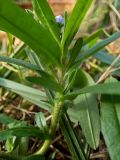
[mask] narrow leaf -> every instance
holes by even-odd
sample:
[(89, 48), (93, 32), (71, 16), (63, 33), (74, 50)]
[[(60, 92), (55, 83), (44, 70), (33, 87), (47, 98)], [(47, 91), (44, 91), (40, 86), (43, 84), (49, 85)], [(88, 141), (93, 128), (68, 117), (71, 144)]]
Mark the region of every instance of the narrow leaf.
[(27, 77), (26, 79), (31, 82), (35, 84), (41, 85), (42, 86), (48, 89), (54, 90), (57, 91), (61, 91), (62, 89), (58, 83), (54, 80), (53, 79), (49, 79), (46, 77)]
[(39, 67), (37, 65), (31, 64), (25, 61), (19, 59), (13, 58), (2, 56), (0, 56), (0, 61), (14, 64), (21, 66), (22, 66), (29, 69), (34, 70), (40, 71)]
[[(95, 58), (106, 64), (111, 65), (113, 61), (118, 57), (114, 55), (104, 51), (101, 51), (94, 55)], [(114, 66), (115, 67), (119, 67), (120, 65), (120, 60), (118, 60)]]
[(117, 32), (113, 34), (113, 35), (106, 39), (99, 42), (95, 45), (80, 55), (78, 62), (77, 60), (76, 63), (73, 65), (75, 66), (79, 65), (82, 61), (89, 57), (93, 55), (102, 49), (110, 43), (114, 41), (120, 37), (120, 32)]
[(83, 44), (83, 39), (81, 38), (79, 38), (76, 42), (74, 46), (71, 50), (70, 53), (70, 57), (69, 64), (70, 66), (73, 62), (74, 64), (74, 62), (76, 59), (78, 55), (79, 54)]
[(42, 23), (43, 24), (47, 27), (52, 34), (56, 41), (59, 41), (60, 40), (59, 31), (57, 24), (55, 20), (55, 17), (47, 1), (48, 0), (41, 1), (43, 0), (34, 0), (32, 1), (33, 3), (33, 7), (35, 11), (35, 12), (39, 19)]
[(4, 87), (8, 89), (17, 94), (18, 94), (30, 102), (39, 106), (42, 108), (49, 110), (50, 105), (44, 101), (47, 101), (47, 98), (44, 92), (38, 90), (24, 85), (18, 83), (2, 78), (0, 78), (0, 86)]
[(64, 97), (68, 98), (79, 95), (80, 94), (88, 93), (101, 94), (111, 94), (120, 95), (120, 82), (112, 82), (110, 83), (104, 84), (100, 84), (96, 85), (98, 84), (92, 86), (84, 87), (84, 88), (79, 90), (72, 93), (70, 93)]
[(69, 116), (64, 116), (66, 115), (62, 116), (60, 123), (61, 123), (61, 127), (67, 143), (68, 143), (68, 146), (71, 152), (72, 156), (73, 159), (78, 160), (87, 160), (87, 159), (82, 147), (80, 145), (80, 141), (79, 143), (77, 135), (76, 133), (72, 126), (72, 125), (68, 117)]
[[(60, 54), (60, 48), (58, 44), (51, 35), (51, 33), (45, 29), (42, 25), (37, 23), (33, 18), (32, 16), (27, 13), (23, 10), (18, 7), (9, 0), (0, 0), (0, 29), (4, 31), (12, 33), (14, 35), (19, 38), (32, 48), (36, 53), (42, 60), (43, 61), (46, 62), (46, 64), (59, 64)], [(46, 56), (50, 58), (47, 59), (47, 62), (46, 61)], [(50, 41), (50, 45), (48, 45), (49, 43)]]
[(43, 133), (43, 131), (39, 130), (41, 129), (30, 127), (18, 127), (20, 128), (15, 128), (9, 129), (2, 131), (0, 131), (0, 141), (1, 141), (5, 140), (14, 136), (19, 137), (25, 137), (34, 136), (44, 139), (48, 138), (48, 134), (47, 133)]
[(35, 121), (37, 126), (38, 127), (42, 130), (45, 131), (47, 128), (46, 120), (44, 114), (41, 112), (37, 113), (36, 113), (35, 117)]
[(71, 42), (73, 38), (77, 32), (79, 28), (79, 27), (83, 20), (90, 6), (93, 1), (94, 0), (87, 0), (89, 1), (83, 0), (77, 0), (77, 1), (70, 17), (69, 18), (66, 26), (64, 35), (62, 40), (62, 44), (63, 48), (65, 45), (65, 47), (69, 45)]
[(103, 31), (103, 29), (100, 29), (96, 31), (86, 38), (84, 40), (83, 45), (89, 44), (89, 43), (100, 36), (100, 35)]

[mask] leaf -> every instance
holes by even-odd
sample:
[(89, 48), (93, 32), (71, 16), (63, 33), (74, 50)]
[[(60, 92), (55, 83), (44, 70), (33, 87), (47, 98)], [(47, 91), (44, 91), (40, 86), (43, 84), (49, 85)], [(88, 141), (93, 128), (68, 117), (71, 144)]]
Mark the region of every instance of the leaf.
[(37, 127), (38, 127), (42, 130), (44, 131), (47, 130), (47, 126), (45, 117), (43, 113), (41, 112), (37, 113), (35, 115), (35, 120)]
[(20, 128), (5, 129), (7, 130), (0, 131), (0, 141), (1, 141), (5, 140), (14, 136), (19, 137), (26, 137), (35, 136), (40, 138), (44, 140), (47, 138), (48, 138), (48, 133), (46, 132), (47, 133), (42, 133), (44, 132), (39, 129), (40, 128), (28, 127), (19, 127)]
[(98, 30), (91, 34), (91, 35), (84, 39), (83, 45), (89, 44), (90, 42), (99, 37), (99, 36), (103, 31), (103, 29), (98, 29)]
[[(120, 155), (120, 142), (119, 144), (120, 136), (120, 108), (119, 110), (120, 102), (120, 96), (114, 95), (105, 95), (105, 94), (101, 96), (101, 107), (100, 105), (101, 113), (101, 126), (103, 135), (105, 139), (106, 144), (111, 158), (111, 160), (115, 160), (114, 159), (118, 160)], [(105, 83), (115, 82), (118, 81), (114, 78), (110, 77)]]
[(48, 0), (41, 1), (43, 0), (32, 0), (33, 4), (33, 9), (34, 9), (37, 16), (42, 23), (43, 24), (47, 27), (52, 34), (56, 41), (59, 43), (60, 38), (59, 31), (57, 24), (55, 20), (55, 17), (47, 1)]
[(94, 0), (87, 0), (89, 1), (83, 0), (77, 0), (77, 1), (71, 15), (68, 20), (68, 21), (66, 25), (65, 32), (63, 36), (62, 43), (62, 47), (66, 46), (65, 47), (65, 49), (68, 45), (69, 47), (69, 45), (77, 32), (79, 28), (79, 27), (87, 13), (88, 10), (90, 6), (93, 1)]
[[(47, 73), (40, 69), (40, 67), (36, 65), (28, 63), (28, 62), (21, 60), (13, 58), (6, 57), (4, 56), (0, 56), (0, 61), (4, 62), (2, 61), (6, 62), (18, 65), (32, 70), (36, 70), (42, 77), (41, 76), (41, 81), (40, 80), (39, 85), (40, 83), (45, 85), (46, 84), (45, 83), (40, 82), (42, 81), (43, 81), (47, 83), (48, 81), (46, 81), (47, 77), (49, 79), (49, 83), (50, 83), (50, 79), (51, 81), (51, 86), (53, 82), (54, 83), (55, 83), (54, 86), (57, 87), (58, 87), (58, 90), (60, 88), (58, 84), (54, 81), (53, 81), (53, 77)], [(38, 78), (35, 78), (36, 84), (38, 82), (37, 79)], [(33, 78), (34, 80), (33, 76), (32, 78), (28, 78), (29, 80)], [(49, 86), (49, 84), (47, 85), (46, 83), (47, 86)], [(49, 87), (52, 88), (52, 87), (53, 86)]]
[[(87, 143), (89, 144), (91, 148), (95, 149), (97, 148), (99, 144), (100, 128), (100, 120), (98, 106), (96, 98), (96, 96), (90, 93), (88, 94), (83, 94), (76, 97), (73, 101), (73, 106), (70, 108), (68, 108), (68, 113), (72, 121), (76, 123), (79, 121), (86, 139)], [(76, 77), (77, 83), (75, 83), (75, 87), (79, 88), (82, 87), (90, 85), (95, 83), (94, 82), (93, 79), (85, 72), (81, 70), (79, 70), (77, 75)]]
[(0, 56), (0, 61), (14, 64), (25, 67), (26, 68), (33, 70), (41, 71), (37, 65), (31, 64), (23, 60), (18, 59), (14, 58), (7, 57), (3, 56)]
[(42, 65), (41, 65), (39, 57), (34, 53), (36, 52), (33, 52), (28, 49), (25, 50), (28, 57), (30, 61), (33, 65), (37, 65), (40, 69), (42, 69)]
[(27, 80), (35, 84), (37, 84), (42, 86), (48, 89), (54, 90), (57, 91), (62, 91), (62, 88), (61, 87), (54, 79), (48, 78), (44, 76), (45, 77), (26, 77)]
[[(24, 52), (25, 54), (24, 49), (26, 45), (24, 43), (20, 43), (16, 48), (14, 51), (14, 53), (12, 53), (8, 56), (11, 58), (16, 57), (14, 58), (20, 59), (18, 58), (24, 59), (26, 57), (26, 53), (25, 55)], [(0, 72), (0, 76), (6, 78), (8, 78), (11, 74), (12, 76), (12, 71), (7, 69), (3, 67), (1, 67)]]
[[(111, 65), (113, 61), (118, 57), (116, 56), (114, 56), (114, 55), (104, 51), (100, 51), (102, 52), (98, 52), (98, 53), (94, 55), (94, 57), (102, 62), (107, 64), (110, 65)], [(114, 67), (119, 67), (120, 65), (120, 61), (119, 59), (116, 63), (115, 65), (114, 63)]]
[(116, 96), (110, 95), (112, 96), (107, 95), (103, 95), (101, 101), (101, 118), (102, 132), (105, 139), (106, 144), (111, 158), (111, 160), (119, 160), (120, 156), (120, 108), (120, 96)]
[[(47, 64), (59, 64), (60, 56), (60, 48), (58, 44), (54, 39), (49, 31), (45, 29), (42, 25), (37, 23), (33, 18), (33, 17), (15, 5), (9, 0), (0, 0), (0, 29), (4, 31), (12, 33), (14, 35), (19, 38), (32, 48), (42, 61), (43, 61)], [(46, 57), (47, 55), (48, 59), (46, 61)], [(50, 41), (50, 45), (48, 45), (49, 43)]]
[(78, 95), (86, 93), (102, 94), (111, 94), (120, 95), (120, 82), (111, 82), (111, 83), (94, 85), (86, 87), (84, 87), (84, 88), (70, 93), (65, 96), (65, 98), (71, 98)]
[(0, 123), (7, 125), (14, 122), (16, 120), (8, 116), (3, 113), (1, 114), (0, 115)]
[(81, 38), (79, 38), (76, 42), (74, 46), (71, 50), (70, 52), (71, 56), (70, 54), (69, 66), (70, 64), (71, 66), (72, 62), (73, 64), (76, 59), (78, 55), (79, 54), (83, 44), (83, 39)]
[(72, 155), (72, 159), (79, 160), (87, 160), (87, 159), (82, 147), (80, 146), (80, 142), (78, 141), (78, 137), (75, 131), (72, 126), (72, 122), (71, 124), (69, 117), (65, 115), (63, 116), (62, 117), (60, 122), (62, 131), (65, 137), (67, 143)]
[(18, 94), (30, 102), (39, 106), (44, 109), (50, 110), (48, 109), (50, 109), (50, 105), (44, 101), (47, 101), (47, 98), (45, 93), (36, 89), (20, 84), (3, 78), (0, 78), (0, 86), (4, 87), (8, 89), (17, 94)]
[(114, 41), (120, 37), (120, 32), (117, 32), (113, 34), (113, 35), (106, 39), (99, 42), (95, 45), (80, 55), (78, 62), (77, 60), (76, 63), (75, 62), (74, 66), (78, 66), (82, 61), (89, 57), (93, 55), (102, 49), (110, 43)]

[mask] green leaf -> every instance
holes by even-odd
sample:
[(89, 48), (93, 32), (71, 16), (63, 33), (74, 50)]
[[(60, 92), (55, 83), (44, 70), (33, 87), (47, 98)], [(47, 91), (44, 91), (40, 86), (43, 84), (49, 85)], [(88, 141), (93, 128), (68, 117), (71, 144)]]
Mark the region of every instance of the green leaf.
[(48, 89), (54, 90), (57, 91), (62, 91), (62, 88), (60, 86), (54, 79), (48, 78), (44, 76), (45, 77), (26, 77), (27, 80), (35, 84), (41, 85), (42, 86)]
[(91, 34), (91, 35), (84, 39), (83, 45), (89, 44), (89, 43), (100, 36), (100, 35), (103, 31), (103, 29), (98, 29), (98, 30)]
[(47, 130), (47, 126), (45, 117), (43, 113), (41, 112), (37, 113), (35, 115), (35, 120), (37, 127), (38, 127), (42, 130), (44, 131)]
[[(111, 63), (118, 57), (114, 55), (104, 51), (100, 51), (102, 52), (98, 52), (98, 53), (94, 55), (94, 57), (102, 62), (107, 64), (110, 65), (111, 65)], [(116, 63), (115, 65), (114, 63), (114, 67), (119, 67), (120, 65), (120, 61), (119, 59)]]
[(52, 34), (56, 41), (59, 43), (60, 38), (59, 31), (57, 24), (55, 20), (55, 17), (47, 1), (48, 0), (32, 0), (33, 4), (33, 9), (34, 9), (37, 16), (42, 23), (43, 24), (47, 27)]
[(106, 39), (99, 42), (95, 45), (80, 55), (78, 62), (77, 60), (76, 63), (75, 62), (74, 66), (78, 66), (82, 61), (89, 57), (93, 55), (102, 49), (110, 43), (114, 41), (120, 37), (120, 32), (117, 32), (113, 34), (113, 35)]
[(37, 65), (31, 64), (23, 60), (18, 59), (14, 58), (7, 57), (3, 56), (0, 56), (0, 61), (14, 64), (21, 66), (22, 66), (29, 69), (34, 70), (40, 71), (40, 69)]
[(62, 131), (65, 137), (67, 143), (72, 155), (72, 159), (79, 160), (87, 160), (86, 156), (83, 149), (80, 144), (79, 140), (78, 139), (77, 133), (75, 131), (72, 126), (72, 122), (71, 124), (69, 117), (65, 115), (63, 116), (62, 117), (60, 122)]
[[(4, 57), (6, 56), (0, 56), (0, 61), (5, 62), (6, 62), (18, 65), (29, 69), (37, 71), (42, 77), (39, 83), (39, 85), (41, 81), (41, 85), (45, 86), (49, 86), (48, 82), (49, 83), (52, 85), (53, 82), (54, 84), (54, 85), (56, 88), (59, 87), (58, 90), (60, 87), (59, 86), (54, 80), (52, 76), (40, 69), (40, 67), (36, 65), (28, 63), (28, 62), (14, 58)], [(36, 77), (35, 82), (37, 83), (38, 82)], [(33, 79), (31, 81), (35, 78), (31, 79), (33, 78), (28, 78), (28, 80)], [(45, 80), (48, 79), (49, 79), (49, 82)], [(49, 87), (52, 88), (52, 86)], [(45, 82), (47, 83), (44, 83)]]
[(0, 115), (0, 123), (7, 125), (14, 122), (16, 120), (8, 116), (3, 113), (1, 114)]
[(63, 49), (65, 45), (65, 49), (68, 45), (69, 47), (69, 45), (77, 32), (79, 28), (79, 27), (87, 13), (88, 10), (90, 6), (93, 1), (94, 0), (77, 0), (77, 1), (71, 15), (68, 20), (65, 30), (65, 32), (63, 36), (62, 43), (62, 45)]
[[(9, 0), (0, 0), (0, 29), (4, 31), (12, 33), (14, 35), (19, 38), (32, 48), (41, 59), (44, 62), (49, 65), (50, 64), (59, 64), (60, 56), (60, 48), (58, 44), (52, 36), (50, 32), (47, 30), (40, 24), (35, 21), (32, 16), (27, 13), (26, 12), (15, 5)], [(48, 59), (46, 61), (46, 57), (47, 55)], [(48, 45), (49, 43), (50, 41), (50, 45)]]
[(81, 38), (79, 38), (76, 42), (74, 46), (71, 50), (70, 53), (70, 57), (69, 64), (70, 66), (73, 62), (74, 64), (74, 62), (76, 59), (78, 55), (79, 54), (83, 44), (83, 39)]
[(42, 133), (44, 132), (39, 129), (40, 128), (28, 127), (19, 127), (20, 128), (5, 129), (7, 130), (0, 131), (0, 141), (1, 141), (5, 140), (14, 136), (19, 137), (26, 137), (35, 136), (40, 138), (44, 140), (47, 138), (48, 138), (48, 133), (46, 132), (47, 133)]
[(110, 95), (112, 96), (107, 95), (103, 95), (101, 101), (101, 118), (102, 132), (105, 139), (106, 144), (111, 158), (111, 160), (119, 160), (120, 158), (120, 96), (116, 96)]
[(41, 65), (39, 57), (34, 53), (36, 52), (33, 52), (28, 49), (25, 50), (30, 62), (34, 65), (37, 65), (38, 67), (38, 68), (42, 69), (42, 65)]
[[(86, 139), (87, 143), (91, 146), (91, 148), (95, 149), (97, 148), (99, 144), (100, 126), (100, 120), (98, 107), (97, 103), (96, 96), (90, 93), (88, 94), (84, 94), (77, 96), (73, 102), (73, 107), (69, 108), (68, 109), (68, 114), (69, 114), (72, 121), (76, 123), (79, 121)], [(76, 81), (75, 86), (75, 87), (79, 88), (93, 84), (94, 84), (94, 82), (92, 78), (85, 72), (84, 72), (81, 70), (79, 70), (76, 76), (77, 83)]]
[(86, 87), (84, 87), (84, 88), (70, 93), (65, 96), (65, 98), (71, 98), (78, 95), (86, 93), (102, 94), (111, 94), (120, 95), (120, 82), (111, 82), (111, 83), (94, 85)]
[(50, 109), (50, 105), (44, 101), (47, 101), (48, 100), (45, 93), (36, 89), (20, 84), (3, 78), (0, 78), (0, 86), (4, 87), (8, 89), (17, 94), (18, 94), (30, 102), (32, 102), (32, 103), (37, 105), (44, 109), (50, 110), (48, 109)]

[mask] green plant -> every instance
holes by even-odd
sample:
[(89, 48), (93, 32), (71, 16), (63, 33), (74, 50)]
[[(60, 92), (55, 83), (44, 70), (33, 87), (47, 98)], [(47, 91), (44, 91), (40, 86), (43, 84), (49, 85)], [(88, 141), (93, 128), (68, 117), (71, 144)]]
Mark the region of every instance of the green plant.
[[(114, 34), (106, 39), (94, 44), (96, 39), (101, 31), (99, 31), (84, 39), (82, 37), (77, 40), (73, 40), (87, 12), (93, 1), (94, 0), (77, 0), (76, 4), (69, 18), (65, 12), (64, 21), (62, 25), (56, 23), (55, 18), (46, 0), (33, 0), (33, 4), (34, 12), (28, 11), (27, 12), (17, 7), (9, 0), (0, 0), (0, 29), (4, 31), (9, 32), (24, 41), (26, 45), (24, 46), (30, 61), (30, 62), (25, 61), (15, 58), (0, 56), (0, 60), (27, 68), (36, 72), (36, 76), (30, 77), (26, 77), (26, 80), (34, 84), (42, 86), (45, 90), (44, 92), (33, 88), (4, 78), (0, 78), (0, 86), (4, 87), (17, 94), (23, 97), (27, 100), (47, 110), (51, 113), (51, 122), (49, 127), (47, 126), (45, 118), (42, 113), (37, 113), (35, 119), (37, 127), (33, 127), (24, 123), (17, 121), (15, 126), (15, 121), (2, 115), (1, 121), (3, 124), (3, 119), (8, 119), (6, 123), (4, 122), (8, 127), (8, 129), (0, 132), (0, 140), (7, 140), (7, 144), (11, 145), (7, 148), (8, 153), (1, 153), (0, 158), (15, 160), (16, 159), (31, 160), (44, 159), (44, 155), (47, 151), (55, 135), (59, 123), (70, 149), (73, 159), (78, 160), (85, 160), (89, 159), (89, 149), (86, 149), (86, 145), (91, 148), (96, 149), (99, 145), (100, 125), (101, 117), (100, 117), (96, 94), (107, 94), (107, 98), (103, 96), (103, 106), (108, 106), (107, 100), (110, 94), (119, 96), (120, 92), (120, 82), (109, 82), (101, 84), (95, 83), (91, 76), (83, 70), (80, 66), (87, 58), (94, 55), (98, 52), (97, 57), (102, 60), (99, 54), (100, 50), (113, 41), (120, 37), (120, 31)], [(21, 152), (20, 145), (22, 141), (22, 138), (26, 137), (22, 146), (26, 145), (28, 136), (36, 136), (44, 140), (43, 146), (34, 154), (30, 156), (26, 156), (26, 153)], [(102, 122), (103, 134), (105, 138), (112, 160), (119, 160), (120, 147), (118, 147), (115, 155), (111, 149), (109, 150), (110, 145), (109, 133), (106, 131), (104, 126), (107, 122), (104, 120), (109, 112), (103, 108), (101, 109), (102, 117)], [(71, 121), (75, 122), (79, 121), (86, 139), (85, 143), (82, 147), (78, 136), (73, 128)], [(18, 156), (14, 156), (16, 149), (19, 150)], [(26, 44), (33, 50), (27, 50)], [(119, 110), (114, 110), (115, 113), (119, 114)], [(115, 102), (110, 102), (110, 104), (118, 102), (114, 98)], [(116, 138), (116, 145), (120, 146)], [(116, 120), (115, 124), (118, 123), (118, 116)], [(110, 135), (114, 137), (113, 131)], [(119, 133), (119, 129), (115, 132)], [(14, 136), (16, 140), (12, 140)], [(106, 62), (110, 64), (110, 61)], [(110, 56), (108, 55), (106, 59)]]

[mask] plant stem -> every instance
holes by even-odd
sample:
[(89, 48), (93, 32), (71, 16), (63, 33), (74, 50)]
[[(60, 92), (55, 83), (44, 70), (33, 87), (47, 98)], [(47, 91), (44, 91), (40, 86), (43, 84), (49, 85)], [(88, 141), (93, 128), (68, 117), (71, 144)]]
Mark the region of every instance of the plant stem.
[(63, 102), (58, 100), (55, 105), (53, 109), (52, 117), (51, 122), (50, 129), (49, 127), (49, 132), (50, 138), (46, 140), (45, 141), (43, 144), (43, 146), (34, 154), (38, 155), (42, 155), (46, 153), (45, 152), (49, 149), (49, 147), (52, 142), (52, 140), (55, 134), (58, 122), (61, 109), (63, 103), (61, 103)]

